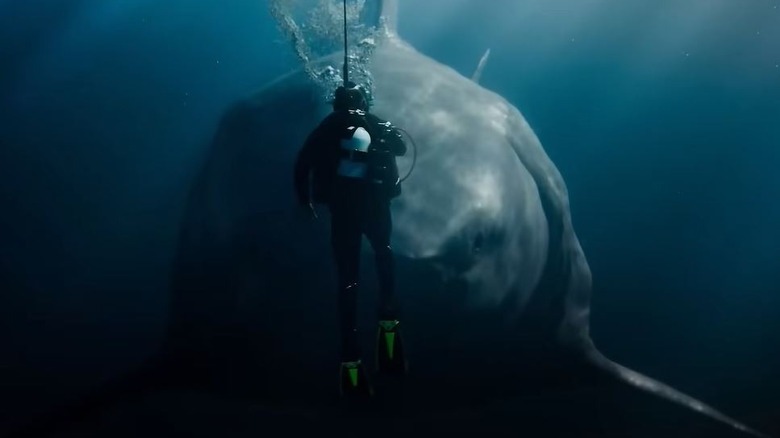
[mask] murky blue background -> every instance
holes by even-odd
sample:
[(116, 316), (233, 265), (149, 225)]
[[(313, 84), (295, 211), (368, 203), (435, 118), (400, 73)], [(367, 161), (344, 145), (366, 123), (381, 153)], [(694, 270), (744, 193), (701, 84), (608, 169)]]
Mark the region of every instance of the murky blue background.
[[(685, 390), (740, 418), (777, 409), (780, 386), (780, 104), (780, 2), (716, 0), (572, 0), (556, 1), (402, 0), (400, 33), (421, 51), (469, 76), (486, 48), (493, 50), (481, 84), (505, 96), (522, 111), (564, 176), (570, 191), (574, 222), (594, 275), (592, 327), (594, 340), (610, 357)], [(0, 413), (0, 422), (31, 413), (64, 395), (80, 391), (143, 361), (161, 341), (168, 303), (167, 277), (186, 194), (223, 110), (297, 64), (293, 53), (276, 29), (264, 1), (184, 0), (0, 0), (0, 331), (0, 404), (15, 406)]]

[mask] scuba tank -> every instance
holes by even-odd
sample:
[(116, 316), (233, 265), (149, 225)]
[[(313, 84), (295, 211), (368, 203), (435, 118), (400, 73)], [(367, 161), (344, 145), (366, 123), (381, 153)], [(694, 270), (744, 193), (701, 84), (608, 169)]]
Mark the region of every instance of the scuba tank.
[(396, 141), (401, 141), (400, 137), (393, 129), (389, 122), (383, 122), (373, 116), (369, 116), (364, 110), (348, 110), (344, 120), (343, 131), (341, 136), (340, 161), (338, 169), (338, 176), (358, 180), (365, 184), (378, 186), (382, 194), (389, 198), (395, 198), (401, 194), (401, 188), (398, 168), (394, 151), (397, 149)]

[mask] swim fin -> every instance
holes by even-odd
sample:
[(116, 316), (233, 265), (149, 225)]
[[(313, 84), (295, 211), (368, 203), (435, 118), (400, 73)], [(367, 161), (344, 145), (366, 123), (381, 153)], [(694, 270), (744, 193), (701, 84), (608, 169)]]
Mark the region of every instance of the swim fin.
[(373, 396), (373, 389), (368, 379), (365, 367), (360, 359), (355, 361), (341, 362), (340, 369), (340, 393), (343, 397), (352, 398), (368, 398)]
[(408, 370), (408, 364), (405, 355), (404, 344), (401, 336), (400, 327), (400, 321), (396, 320), (380, 320), (378, 330), (376, 346), (376, 363), (379, 372), (386, 375), (397, 376), (404, 376)]

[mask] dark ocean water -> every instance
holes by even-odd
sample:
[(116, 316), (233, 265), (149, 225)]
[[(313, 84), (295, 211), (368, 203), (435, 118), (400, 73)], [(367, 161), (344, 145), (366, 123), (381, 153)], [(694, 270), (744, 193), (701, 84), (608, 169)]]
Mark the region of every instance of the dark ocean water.
[[(522, 111), (568, 183), (575, 227), (593, 272), (592, 332), (595, 342), (608, 356), (694, 394), (738, 417), (749, 418), (780, 410), (780, 172), (780, 9), (780, 1), (678, 0), (455, 1), (427, 0), (421, 6), (402, 0), (400, 34), (424, 53), (469, 76), (486, 48), (493, 52), (480, 83), (506, 97)], [(167, 311), (167, 278), (187, 193), (223, 110), (267, 82), (297, 66), (289, 46), (278, 33), (263, 1), (0, 0), (0, 237), (0, 406), (0, 423), (35, 412), (62, 395), (80, 391), (143, 361), (160, 343)]]

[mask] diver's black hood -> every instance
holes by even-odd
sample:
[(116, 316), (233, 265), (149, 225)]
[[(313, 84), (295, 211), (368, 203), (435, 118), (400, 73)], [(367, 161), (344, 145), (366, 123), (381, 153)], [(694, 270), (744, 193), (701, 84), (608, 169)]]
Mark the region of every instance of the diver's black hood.
[(338, 111), (357, 110), (368, 111), (368, 106), (367, 99), (359, 86), (358, 86), (353, 83), (349, 82), (343, 86), (338, 87), (335, 92), (333, 103), (333, 110)]

